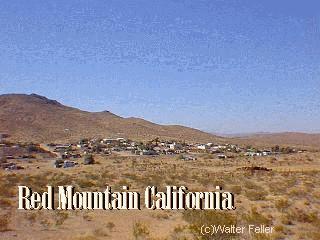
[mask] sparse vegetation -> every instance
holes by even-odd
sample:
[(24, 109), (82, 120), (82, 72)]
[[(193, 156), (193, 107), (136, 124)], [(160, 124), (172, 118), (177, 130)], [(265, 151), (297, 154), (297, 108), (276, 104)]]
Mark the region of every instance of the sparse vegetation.
[(106, 226), (109, 230), (110, 232), (113, 231), (113, 230), (115, 226), (116, 225), (112, 222), (108, 222)]
[(141, 222), (135, 222), (133, 226), (133, 233), (134, 239), (138, 240), (139, 239), (144, 239), (150, 235), (150, 233), (149, 229), (145, 223)]
[[(67, 239), (114, 239), (120, 234), (123, 239), (133, 238), (138, 239), (214, 239), (241, 238), (241, 235), (231, 235), (200, 236), (199, 231), (200, 224), (233, 224), (240, 226), (251, 224), (265, 224), (269, 226), (275, 226), (275, 231), (272, 235), (266, 234), (255, 234), (245, 239), (317, 239), (317, 228), (319, 224), (319, 202), (320, 192), (317, 187), (320, 183), (320, 170), (317, 166), (320, 153), (307, 153), (314, 161), (303, 161), (295, 155), (286, 155), (287, 161), (281, 156), (277, 156), (277, 161), (273, 161), (272, 157), (261, 160), (256, 157), (254, 166), (272, 168), (272, 172), (258, 171), (248, 171), (236, 170), (242, 166), (252, 166), (247, 157), (241, 157), (222, 161), (218, 159), (204, 159), (198, 155), (196, 161), (181, 161), (174, 156), (160, 156), (154, 157), (94, 155), (95, 160), (100, 161), (100, 165), (85, 166), (81, 164), (77, 167), (66, 169), (53, 169), (51, 163), (45, 160), (37, 159), (29, 163), (24, 163), (30, 168), (22, 171), (0, 171), (0, 209), (2, 216), (7, 216), (1, 223), (2, 234), (14, 230), (15, 226), (22, 224), (31, 229), (39, 229), (50, 233), (53, 229)], [(33, 191), (46, 191), (46, 186), (73, 185), (80, 191), (99, 191), (104, 190), (106, 186), (111, 186), (113, 190), (119, 190), (123, 186), (127, 186), (131, 189), (141, 192), (141, 206), (144, 202), (143, 190), (147, 185), (158, 186), (159, 190), (167, 185), (186, 186), (193, 191), (213, 190), (218, 185), (235, 194), (237, 210), (228, 212), (212, 211), (156, 211), (152, 212), (144, 210), (135, 212), (113, 211), (107, 213), (96, 211), (52, 211), (14, 212), (17, 204), (17, 186), (22, 184), (31, 187)], [(68, 234), (70, 224), (76, 223), (83, 228), (84, 235), (77, 234), (75, 238)], [(123, 221), (132, 226), (125, 232)], [(297, 230), (299, 226), (306, 228), (309, 232), (303, 231)], [(22, 215), (18, 222), (15, 218), (16, 214)], [(164, 225), (167, 228), (165, 232), (161, 229)], [(129, 218), (127, 214), (131, 214), (133, 219)], [(290, 165), (285, 162), (290, 160)]]
[(9, 226), (10, 220), (10, 216), (7, 214), (3, 214), (5, 215), (0, 215), (0, 232), (2, 232), (9, 231), (10, 230)]

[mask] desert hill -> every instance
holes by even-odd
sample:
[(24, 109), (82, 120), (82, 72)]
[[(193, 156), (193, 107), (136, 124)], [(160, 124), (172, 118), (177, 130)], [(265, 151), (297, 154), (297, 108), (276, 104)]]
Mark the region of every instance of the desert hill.
[(320, 134), (313, 134), (289, 132), (281, 133), (269, 133), (253, 134), (245, 136), (221, 137), (192, 128), (176, 125), (161, 125), (147, 121), (143, 119), (131, 117), (125, 118), (116, 115), (108, 111), (98, 112), (89, 112), (66, 106), (54, 100), (34, 94), (29, 95), (23, 94), (6, 94), (0, 96), (0, 133), (8, 133), (10, 136), (10, 140), (25, 142), (65, 142), (76, 141), (82, 138), (89, 137), (125, 137), (140, 140), (148, 140), (158, 137), (164, 139), (175, 139), (184, 140), (192, 142), (223, 142), (236, 143), (243, 145), (257, 145), (264, 146), (279, 145), (308, 146), (320, 148)]
[(266, 146), (273, 145), (284, 145), (297, 146), (301, 147), (303, 146), (307, 147), (311, 147), (319, 149), (320, 147), (320, 134), (316, 133), (315, 134), (296, 132), (282, 132), (280, 133), (262, 133), (247, 135), (248, 136), (237, 137), (233, 138), (234, 141), (242, 143), (246, 143), (252, 145), (262, 145)]
[(10, 136), (10, 140), (20, 141), (45, 142), (61, 142), (76, 141), (85, 137), (124, 137), (142, 140), (148, 140), (157, 137), (165, 139), (177, 139), (195, 142), (196, 141), (213, 141), (221, 138), (205, 132), (187, 127), (172, 125), (160, 125), (138, 118), (123, 118), (107, 111), (101, 112), (89, 112), (66, 106), (54, 100), (50, 100), (45, 97), (34, 94), (29, 95), (23, 94), (6, 94), (0, 96), (0, 133), (8, 133)]

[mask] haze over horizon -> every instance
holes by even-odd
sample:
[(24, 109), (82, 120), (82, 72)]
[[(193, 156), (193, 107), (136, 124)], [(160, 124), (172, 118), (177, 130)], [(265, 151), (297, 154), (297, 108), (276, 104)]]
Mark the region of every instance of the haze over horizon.
[(297, 3), (287, 0), (281, 2), (233, 1), (152, 1), (142, 0), (129, 2), (121, 1), (90, 1), (47, 2), (35, 1), (22, 2), (18, 1), (3, 2), (0, 11), (0, 94), (13, 93), (35, 93), (58, 101), (66, 105), (89, 111), (101, 111), (106, 110), (124, 117), (139, 117), (161, 124), (180, 124), (215, 133), (294, 132), (320, 132), (320, 27), (319, 2)]

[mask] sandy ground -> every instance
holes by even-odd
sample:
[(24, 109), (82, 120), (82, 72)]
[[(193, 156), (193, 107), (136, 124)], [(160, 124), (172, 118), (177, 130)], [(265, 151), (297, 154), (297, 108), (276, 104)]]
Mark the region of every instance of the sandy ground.
[[(1, 199), (7, 199), (6, 203), (1, 202), (0, 217), (9, 219), (7, 226), (1, 226), (0, 239), (194, 239), (198, 236), (190, 231), (190, 227), (194, 224), (184, 217), (184, 211), (153, 211), (145, 209), (139, 210), (121, 211), (115, 210), (109, 211), (98, 210), (68, 211), (61, 215), (55, 211), (31, 211), (17, 210), (17, 185), (26, 185), (35, 189), (45, 190), (46, 184), (71, 184), (82, 190), (92, 191), (103, 190), (108, 185), (116, 189), (123, 185), (143, 193), (145, 186), (151, 184), (161, 187), (166, 185), (187, 186), (192, 190), (214, 190), (214, 186), (219, 185), (223, 186), (226, 190), (235, 191), (237, 209), (232, 213), (239, 218), (239, 224), (264, 222), (260, 219), (268, 219), (271, 226), (277, 226), (277, 233), (259, 239), (317, 239), (317, 232), (319, 220), (320, 192), (318, 188), (320, 172), (320, 153), (306, 153), (273, 157), (249, 158), (239, 158), (224, 160), (218, 160), (213, 156), (199, 155), (197, 161), (183, 161), (174, 156), (143, 157), (137, 156), (95, 156), (97, 164), (88, 166), (82, 164), (80, 158), (78, 167), (63, 169), (57, 169), (53, 168), (54, 159), (21, 160), (15, 161), (20, 165), (25, 166), (24, 170), (10, 171), (0, 170), (1, 184)], [(236, 169), (252, 165), (270, 168), (271, 172), (251, 172)], [(246, 235), (239, 236), (235, 239), (257, 239), (257, 236)], [(283, 206), (277, 203), (284, 198), (288, 203)], [(259, 217), (253, 214), (253, 207), (258, 209)], [(136, 235), (134, 230), (138, 223), (141, 227)]]

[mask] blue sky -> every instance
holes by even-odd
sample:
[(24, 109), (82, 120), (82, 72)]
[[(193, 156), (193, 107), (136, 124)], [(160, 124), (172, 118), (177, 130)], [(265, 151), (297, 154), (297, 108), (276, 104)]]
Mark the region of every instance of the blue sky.
[(320, 132), (320, 4), (315, 1), (281, 1), (231, 0), (170, 0), (154, 1), (150, 0), (126, 1), (0, 1), (0, 93), (37, 93), (81, 109), (91, 111), (109, 110), (121, 116), (134, 116), (165, 124), (182, 124), (208, 131), (224, 133), (296, 131)]

